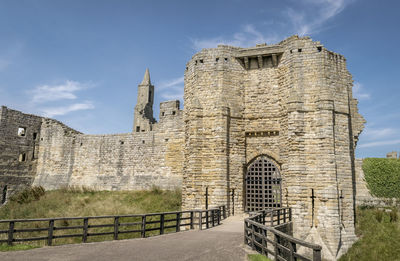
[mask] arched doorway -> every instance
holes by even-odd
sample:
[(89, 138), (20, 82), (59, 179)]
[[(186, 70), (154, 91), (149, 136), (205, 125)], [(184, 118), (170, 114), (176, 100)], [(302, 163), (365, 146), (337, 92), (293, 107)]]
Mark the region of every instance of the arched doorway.
[(246, 202), (246, 210), (247, 212), (279, 207), (281, 207), (281, 178), (279, 170), (275, 163), (268, 157), (263, 155), (255, 159), (248, 165), (245, 178)]

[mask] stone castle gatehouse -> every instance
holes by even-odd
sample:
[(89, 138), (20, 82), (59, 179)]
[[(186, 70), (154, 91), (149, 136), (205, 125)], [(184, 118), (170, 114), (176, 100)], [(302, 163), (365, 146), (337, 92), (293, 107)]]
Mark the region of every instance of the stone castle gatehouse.
[[(147, 189), (154, 185), (167, 189), (182, 187), (183, 210), (224, 204), (237, 213), (250, 212), (265, 208), (288, 206), (293, 208), (294, 232), (296, 237), (322, 244), (325, 258), (333, 259), (345, 252), (356, 239), (354, 231), (356, 188), (356, 166), (354, 156), (355, 147), (365, 121), (357, 111), (357, 103), (352, 94), (352, 78), (346, 67), (346, 59), (307, 37), (293, 36), (277, 44), (243, 48), (221, 45), (216, 48), (204, 49), (192, 57), (185, 70), (184, 110), (180, 110), (178, 101), (161, 102), (159, 122), (153, 118), (154, 87), (151, 83), (148, 70), (138, 89), (138, 101), (134, 111), (134, 124), (132, 133), (109, 135), (85, 135), (54, 120), (22, 113), (2, 107), (0, 115), (0, 185), (10, 192), (26, 185), (41, 185), (50, 190), (68, 185), (84, 186), (110, 190)], [(205, 202), (207, 192), (209, 201)]]

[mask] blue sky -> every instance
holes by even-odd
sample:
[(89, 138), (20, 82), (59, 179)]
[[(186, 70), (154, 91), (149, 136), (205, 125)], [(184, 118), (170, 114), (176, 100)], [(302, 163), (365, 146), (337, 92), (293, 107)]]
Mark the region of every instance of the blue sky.
[(158, 119), (159, 102), (172, 99), (183, 99), (183, 74), (186, 62), (201, 48), (214, 47), (221, 43), (244, 47), (253, 46), (257, 43), (276, 43), (293, 34), (308, 35), (325, 45), (328, 49), (343, 54), (347, 59), (348, 70), (353, 74), (355, 95), (359, 100), (359, 110), (368, 122), (358, 143), (357, 157), (384, 157), (390, 150), (400, 151), (400, 94), (398, 77), (400, 73), (400, 32), (400, 1), (344, 0), (265, 0), (163, 1), (42, 0), (31, 1), (15, 0), (0, 0), (0, 104), (29, 113), (47, 116), (57, 119), (82, 132), (93, 134), (123, 133), (132, 131), (133, 109), (136, 102), (137, 85), (141, 82), (146, 67), (150, 68), (151, 79), (155, 87), (155, 115)]

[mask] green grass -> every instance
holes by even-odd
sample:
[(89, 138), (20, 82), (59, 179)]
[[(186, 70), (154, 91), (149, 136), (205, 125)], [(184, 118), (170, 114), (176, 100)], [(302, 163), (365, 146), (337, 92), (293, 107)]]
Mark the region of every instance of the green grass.
[(270, 259), (260, 254), (249, 254), (248, 256), (248, 260), (251, 261), (271, 261)]
[(392, 212), (388, 212), (374, 208), (358, 208), (358, 219), (356, 227), (356, 233), (360, 238), (349, 250), (345, 255), (340, 258), (340, 261), (368, 261), (372, 260), (387, 261), (400, 260), (400, 222), (398, 216), (399, 215), (398, 210), (392, 208)]
[(8, 251), (12, 251), (27, 250), (35, 248), (37, 248), (40, 246), (26, 245), (22, 244), (19, 244), (11, 246), (5, 245), (0, 245), (0, 251), (3, 252)]
[[(181, 193), (179, 190), (173, 191), (165, 191), (155, 188), (149, 191), (96, 191), (88, 189), (70, 188), (58, 190), (42, 192), (40, 188), (32, 188), (32, 189), (24, 191), (14, 197), (4, 206), (0, 210), (0, 220), (9, 219), (18, 219), (41, 218), (64, 217), (99, 216), (112, 215), (137, 214), (152, 213), (174, 211), (179, 211), (181, 204)], [(45, 241), (31, 241), (28, 245), (16, 244), (12, 247), (0, 244), (0, 251), (19, 250), (45, 246)], [(43, 228), (48, 226), (48, 222), (22, 223), (17, 222), (15, 229), (32, 228)], [(82, 220), (68, 220), (66, 221), (56, 221), (54, 227), (82, 226)], [(55, 239), (53, 245), (67, 244), (72, 243), (81, 243), (82, 237), (73, 237), (75, 238)], [(82, 229), (72, 229), (68, 230), (56, 230), (54, 235), (77, 234), (82, 233)], [(88, 242), (104, 241), (113, 239), (112, 235), (106, 235), (104, 236), (96, 236), (88, 238)], [(113, 224), (113, 219), (105, 219), (93, 220), (89, 219), (89, 225), (108, 224)], [(88, 233), (113, 232), (112, 226), (107, 228), (91, 228)], [(135, 218), (120, 218), (120, 223), (141, 222), (141, 217)], [(128, 233), (119, 235), (119, 239), (140, 237), (140, 233)], [(30, 233), (29, 237), (36, 237), (47, 236), (47, 231)], [(140, 224), (136, 227), (120, 227), (120, 230), (127, 230), (140, 229)], [(8, 223), (0, 224), (0, 230), (8, 230)], [(150, 236), (160, 233), (157, 231), (152, 231), (146, 234)], [(150, 217), (147, 221), (153, 221), (158, 220), (158, 217)], [(164, 219), (173, 219), (177, 215), (169, 215)], [(7, 234), (0, 234), (0, 239), (6, 239)], [(159, 224), (151, 224), (147, 227), (157, 227)], [(168, 225), (174, 225), (171, 221)], [(173, 230), (169, 229), (166, 233)]]

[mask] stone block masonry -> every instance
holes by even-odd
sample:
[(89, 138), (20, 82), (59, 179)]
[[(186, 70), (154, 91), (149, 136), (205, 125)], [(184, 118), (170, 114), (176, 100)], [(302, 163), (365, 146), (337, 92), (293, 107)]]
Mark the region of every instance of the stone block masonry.
[(216, 48), (204, 49), (192, 57), (185, 69), (184, 110), (180, 110), (179, 101), (161, 102), (159, 122), (153, 118), (153, 104), (155, 87), (151, 83), (148, 69), (138, 88), (138, 101), (134, 110), (133, 129), (131, 133), (108, 135), (87, 135), (71, 129), (57, 121), (2, 108), (0, 116), (0, 169), (0, 185), (15, 189), (19, 186), (42, 185), (48, 190), (68, 186), (84, 186), (102, 190), (123, 190), (146, 189), (156, 186), (166, 189), (181, 187), (183, 210), (226, 205), (231, 212), (239, 213), (255, 211), (265, 208), (287, 206), (293, 209), (293, 232), (296, 237), (322, 245), (323, 259), (334, 260), (341, 256), (356, 240), (354, 228), (357, 193), (366, 197), (365, 188), (356, 183), (363, 179), (357, 171), (359, 166), (354, 157), (354, 151), (365, 121), (358, 112), (357, 103), (352, 94), (352, 78), (346, 67), (346, 61), (343, 56), (328, 50), (320, 43), (305, 37), (292, 36), (277, 44), (271, 45), (262, 44), (249, 48), (244, 48), (221, 45)]
[(307, 37), (301, 38), (293, 36), (275, 45), (260, 45), (250, 48), (241, 48), (221, 45), (216, 48), (204, 49), (193, 56), (185, 71), (185, 154), (182, 195), (184, 209), (198, 208), (206, 206), (204, 194), (209, 191), (209, 206), (226, 204), (237, 212), (257, 210), (269, 206), (286, 205), (293, 208), (295, 236), (323, 245), (323, 257), (332, 261), (345, 252), (355, 240), (354, 223), (356, 188), (354, 153), (355, 145), (365, 121), (357, 112), (357, 102), (352, 96), (352, 79), (346, 68), (344, 57), (327, 50), (319, 43)]
[[(184, 131), (183, 113), (177, 100), (160, 103), (162, 114), (157, 124), (152, 116), (152, 96), (146, 96), (144, 102), (139, 99), (138, 104), (135, 108), (135, 124), (132, 133), (105, 135), (87, 135), (74, 130), (55, 120), (11, 110), (6, 107), (1, 107), (0, 144), (0, 187), (5, 199), (15, 191), (20, 190), (27, 186), (42, 186), (48, 190), (56, 189), (68, 186), (86, 187), (101, 190), (140, 190), (155, 187), (172, 190), (181, 187), (182, 181)], [(144, 79), (140, 86), (138, 95), (145, 96), (147, 91), (153, 90), (150, 81), (149, 71), (147, 69)], [(138, 133), (135, 128), (136, 124), (141, 128)], [(143, 107), (142, 112), (138, 107)]]

